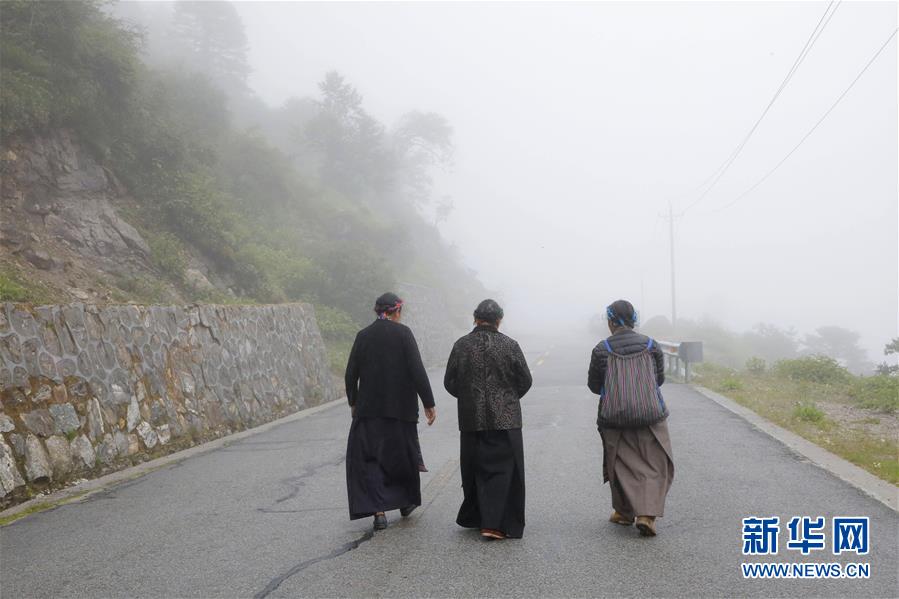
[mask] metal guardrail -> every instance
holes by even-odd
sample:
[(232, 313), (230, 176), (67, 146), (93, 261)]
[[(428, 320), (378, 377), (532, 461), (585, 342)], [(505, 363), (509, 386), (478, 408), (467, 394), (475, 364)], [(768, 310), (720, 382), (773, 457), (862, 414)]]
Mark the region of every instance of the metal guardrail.
[(660, 340), (655, 341), (661, 349), (665, 358), (666, 372), (673, 372), (677, 375), (682, 377), (686, 383), (690, 383), (690, 370), (692, 364), (703, 362), (703, 347), (702, 342), (694, 341), (686, 341), (676, 342)]

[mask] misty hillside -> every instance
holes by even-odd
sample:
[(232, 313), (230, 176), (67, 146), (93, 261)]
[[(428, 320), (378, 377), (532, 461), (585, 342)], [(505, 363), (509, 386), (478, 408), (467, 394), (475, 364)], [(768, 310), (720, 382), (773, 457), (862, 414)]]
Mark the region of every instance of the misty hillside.
[(115, 17), (102, 2), (55, 3), (4, 2), (2, 25), (2, 147), (3, 199), (0, 292), (3, 300), (43, 302), (68, 300), (162, 302), (313, 302), (326, 335), (343, 342), (369, 317), (373, 298), (399, 284), (425, 285), (461, 314), (483, 290), (472, 272), (463, 268), (435, 225), (449, 208), (431, 197), (431, 173), (452, 163), (452, 125), (437, 114), (411, 110), (396, 123), (383, 124), (366, 111), (363, 95), (337, 72), (323, 73), (317, 97), (293, 99), (275, 110), (260, 102), (248, 86), (247, 42), (239, 16), (229, 3), (179, 3), (163, 17), (139, 3), (118, 5)]

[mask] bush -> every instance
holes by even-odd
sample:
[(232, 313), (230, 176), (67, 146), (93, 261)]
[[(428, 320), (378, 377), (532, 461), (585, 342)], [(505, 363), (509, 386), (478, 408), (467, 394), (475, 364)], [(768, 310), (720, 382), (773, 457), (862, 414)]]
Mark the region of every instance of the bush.
[(793, 411), (793, 417), (806, 422), (820, 423), (824, 421), (826, 414), (811, 402), (804, 401), (797, 403)]
[(345, 312), (341, 310), (326, 306), (316, 305), (315, 308), (316, 318), (321, 332), (324, 339), (330, 341), (337, 341), (347, 343), (351, 343), (354, 339), (359, 327), (353, 320), (351, 316)]
[(796, 381), (825, 384), (829, 385), (846, 383), (850, 380), (852, 375), (834, 359), (824, 355), (817, 355), (791, 360), (781, 360), (775, 364), (775, 371), (777, 375)]
[(899, 411), (899, 378), (886, 375), (877, 375), (869, 377), (860, 377), (853, 381), (848, 392), (849, 396), (857, 401), (860, 406), (877, 410), (888, 413), (894, 413)]
[(177, 282), (182, 282), (188, 262), (182, 242), (171, 233), (162, 233), (151, 236), (147, 240), (151, 250), (151, 259), (153, 263), (164, 275)]
[(757, 357), (752, 357), (747, 360), (745, 367), (747, 371), (755, 375), (759, 375), (764, 373), (766, 369), (767, 365), (765, 360), (761, 358)]
[(734, 377), (727, 377), (721, 381), (719, 386), (720, 390), (725, 391), (737, 391), (742, 390), (743, 386), (742, 382), (738, 379)]
[(16, 281), (4, 273), (0, 273), (0, 301), (7, 302), (22, 302), (27, 300), (28, 294), (27, 290)]

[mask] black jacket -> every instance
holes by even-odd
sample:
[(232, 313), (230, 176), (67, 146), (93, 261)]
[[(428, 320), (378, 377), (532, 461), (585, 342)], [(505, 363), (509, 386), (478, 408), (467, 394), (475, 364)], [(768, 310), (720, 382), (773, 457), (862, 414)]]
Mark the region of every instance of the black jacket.
[(414, 422), (418, 421), (418, 395), (425, 407), (434, 407), (435, 401), (413, 332), (406, 326), (386, 319), (376, 321), (357, 334), (347, 364), (345, 379), (348, 403), (355, 408), (355, 417), (384, 417)]
[[(638, 353), (647, 347), (650, 338), (631, 329), (619, 329), (616, 333), (607, 338), (613, 352), (623, 355)], [(593, 349), (588, 374), (588, 387), (594, 394), (599, 394), (604, 385), (608, 358), (608, 353), (604, 343), (601, 342)], [(655, 342), (651, 351), (655, 364), (657, 384), (661, 386), (665, 381), (664, 360), (663, 353)]]
[(492, 326), (478, 326), (470, 333), (456, 341), (449, 357), (444, 382), (445, 389), (458, 400), (458, 418), (460, 430), (464, 432), (517, 429), (523, 426), (519, 399), (531, 388), (532, 378), (523, 353), (516, 341), (501, 333)]

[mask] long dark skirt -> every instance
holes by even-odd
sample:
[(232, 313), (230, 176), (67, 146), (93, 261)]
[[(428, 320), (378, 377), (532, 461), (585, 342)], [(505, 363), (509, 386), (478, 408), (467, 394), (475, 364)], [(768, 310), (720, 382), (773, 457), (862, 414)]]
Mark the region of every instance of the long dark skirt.
[(355, 418), (352, 423), (348, 440), (346, 463), (347, 487), (350, 519), (369, 517), (377, 513), (421, 504), (419, 465), (420, 450), (418, 444), (416, 423), (387, 418)]
[(623, 430), (609, 429), (600, 430), (604, 448), (603, 465), (604, 480), (610, 483), (613, 508), (625, 517), (646, 516), (663, 517), (665, 500), (674, 478), (674, 466), (672, 449), (666, 420), (649, 427)]
[(525, 487), (523, 441), (521, 429), (469, 432), (461, 432), (461, 471), (464, 499), (457, 517), (457, 525), (468, 528), (487, 528), (502, 531), (508, 537), (521, 538), (525, 524)]

